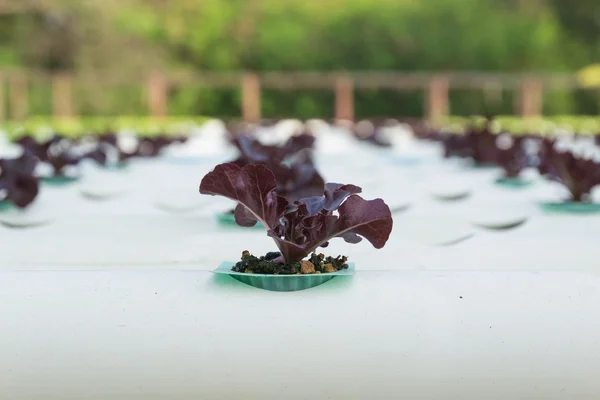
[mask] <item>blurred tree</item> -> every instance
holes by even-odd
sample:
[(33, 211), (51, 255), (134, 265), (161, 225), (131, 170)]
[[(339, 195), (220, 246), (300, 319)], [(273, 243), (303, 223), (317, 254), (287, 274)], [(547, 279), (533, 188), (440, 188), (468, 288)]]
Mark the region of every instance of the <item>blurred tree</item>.
[[(172, 66), (194, 69), (222, 70), (455, 70), (520, 71), (536, 70), (569, 71), (590, 63), (598, 53), (598, 0), (377, 0), (302, 0), (106, 0), (44, 0), (46, 4), (42, 11), (0, 16), (0, 64), (21, 64), (49, 69), (71, 69), (84, 72), (89, 76), (102, 69), (105, 75), (137, 77), (152, 69)], [(198, 88), (174, 88), (171, 113), (211, 113), (237, 115), (239, 110), (239, 94)], [(296, 95), (273, 91), (266, 94), (265, 107), (269, 114), (306, 114), (316, 109), (328, 109), (329, 93), (311, 92)], [(379, 114), (383, 110), (394, 110), (399, 99), (410, 114), (421, 112), (420, 98), (412, 94), (375, 96), (365, 93), (357, 96), (360, 113), (366, 116)], [(124, 96), (103, 96), (100, 84), (88, 86), (94, 95), (86, 103), (85, 110), (120, 111), (119, 99), (132, 98), (124, 87)], [(476, 112), (472, 108), (481, 102), (481, 94), (465, 92), (453, 97), (453, 111), (460, 113)], [(569, 102), (561, 95), (560, 104)]]
[(597, 61), (600, 60), (600, 2), (597, 0), (549, 0), (563, 26), (575, 37), (584, 42), (591, 52), (591, 56)]

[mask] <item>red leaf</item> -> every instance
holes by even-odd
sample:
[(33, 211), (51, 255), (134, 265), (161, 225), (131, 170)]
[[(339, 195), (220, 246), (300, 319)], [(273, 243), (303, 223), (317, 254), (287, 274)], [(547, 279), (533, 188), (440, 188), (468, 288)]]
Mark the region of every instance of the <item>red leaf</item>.
[[(286, 262), (290, 263), (299, 261), (320, 247), (325, 247), (332, 238), (340, 237), (350, 243), (358, 243), (363, 236), (376, 248), (382, 248), (388, 240), (393, 224), (390, 208), (380, 199), (368, 201), (355, 194), (361, 191), (359, 187), (352, 185), (328, 184), (323, 195), (296, 202), (297, 208), (293, 211), (285, 213), (288, 203), (285, 199), (275, 193), (276, 182), (274, 174), (263, 165), (247, 165), (242, 168), (233, 163), (219, 165), (204, 177), (200, 186), (200, 193), (227, 197), (240, 203), (235, 211), (236, 223), (245, 226), (252, 226), (257, 220), (262, 222), (268, 230), (268, 235), (274, 239)], [(337, 210), (338, 216), (332, 213)]]
[[(240, 203), (248, 210), (255, 219), (262, 222), (269, 229), (279, 226), (279, 219), (287, 208), (288, 202), (273, 191), (276, 185), (275, 177), (271, 171), (262, 165), (247, 165), (242, 168), (233, 163), (219, 165), (202, 179), (200, 190), (200, 194), (218, 195), (223, 196)], [(236, 222), (243, 221), (248, 225), (250, 216), (245, 212), (236, 211)]]

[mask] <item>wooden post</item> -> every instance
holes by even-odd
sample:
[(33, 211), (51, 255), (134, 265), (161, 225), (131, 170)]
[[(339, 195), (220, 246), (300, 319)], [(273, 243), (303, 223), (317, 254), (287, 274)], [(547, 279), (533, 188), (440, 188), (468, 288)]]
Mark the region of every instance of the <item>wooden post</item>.
[(335, 82), (335, 116), (336, 120), (347, 120), (354, 121), (354, 103), (353, 80), (348, 76), (339, 76)]
[(441, 77), (436, 77), (430, 81), (427, 90), (425, 109), (427, 119), (431, 121), (438, 120), (449, 115), (449, 83), (447, 78)]
[(242, 117), (244, 121), (251, 123), (256, 123), (260, 121), (261, 117), (261, 96), (260, 77), (255, 73), (245, 73), (242, 79)]
[(53, 115), (56, 117), (73, 117), (74, 115), (72, 93), (72, 74), (69, 72), (61, 72), (52, 76), (52, 93)]
[(9, 83), (10, 87), (10, 106), (11, 118), (14, 120), (21, 120), (26, 118), (28, 114), (28, 85), (26, 76), (19, 73), (11, 74)]
[(515, 94), (516, 95), (515, 104), (517, 114), (525, 118), (530, 117), (541, 116), (543, 111), (543, 105), (542, 101), (543, 89), (542, 83), (536, 80), (528, 79), (523, 82)]
[(148, 79), (148, 106), (149, 114), (154, 117), (167, 117), (167, 98), (168, 84), (166, 79), (162, 73), (158, 72), (153, 72)]

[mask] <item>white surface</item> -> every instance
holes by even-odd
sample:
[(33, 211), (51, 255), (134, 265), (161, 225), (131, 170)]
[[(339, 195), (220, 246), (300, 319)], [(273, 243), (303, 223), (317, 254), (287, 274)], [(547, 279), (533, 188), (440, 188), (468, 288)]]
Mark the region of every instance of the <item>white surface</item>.
[[(263, 230), (218, 226), (214, 214), (231, 208), (232, 203), (197, 193), (200, 180), (218, 161), (228, 161), (226, 153), (215, 152), (191, 165), (173, 164), (170, 159), (134, 161), (126, 171), (109, 171), (86, 168), (80, 182), (64, 187), (43, 186), (41, 195), (24, 215), (4, 214), (4, 218), (49, 220), (45, 225), (22, 229), (0, 226), (0, 399), (289, 399), (517, 399), (597, 399), (600, 385), (596, 378), (600, 370), (600, 254), (597, 243), (600, 232), (600, 216), (561, 216), (541, 213), (536, 201), (561, 199), (565, 191), (536, 177), (533, 186), (513, 191), (493, 184), (499, 170), (470, 170), (459, 162), (440, 160), (435, 144), (417, 144), (410, 152), (421, 161), (404, 167), (382, 153), (348, 143), (338, 130), (328, 140), (354, 155), (341, 157), (324, 148), (317, 154), (326, 180), (363, 185), (365, 198), (383, 197), (391, 206), (411, 205), (394, 216), (394, 229), (387, 246), (377, 251), (366, 241), (354, 246), (335, 238), (323, 252), (330, 255), (346, 254), (357, 266), (357, 275), (350, 280), (336, 279), (325, 285), (302, 292), (274, 293), (251, 288), (226, 277), (217, 280), (210, 272), (224, 260), (237, 260), (244, 249), (260, 255), (275, 248)], [(454, 202), (439, 202), (430, 193), (463, 187), (471, 190), (469, 198)], [(476, 223), (499, 224), (521, 217), (528, 219), (522, 226), (502, 232), (477, 228)], [(119, 187), (121, 195), (94, 202), (80, 194), (87, 187), (105, 193)]]
[(260, 291), (226, 277), (217, 279), (210, 272), (24, 272), (0, 273), (0, 380), (0, 399), (184, 399), (397, 399), (596, 399), (600, 386), (597, 376), (600, 371), (600, 285), (598, 279), (574, 272), (360, 272), (349, 280), (338, 278), (325, 285), (304, 292), (282, 293)]
[(84, 183), (80, 186), (80, 191), (83, 196), (88, 199), (101, 201), (106, 200), (120, 196), (126, 193), (126, 188), (124, 184), (115, 183), (115, 178), (106, 176), (95, 180), (92, 178), (87, 178)]

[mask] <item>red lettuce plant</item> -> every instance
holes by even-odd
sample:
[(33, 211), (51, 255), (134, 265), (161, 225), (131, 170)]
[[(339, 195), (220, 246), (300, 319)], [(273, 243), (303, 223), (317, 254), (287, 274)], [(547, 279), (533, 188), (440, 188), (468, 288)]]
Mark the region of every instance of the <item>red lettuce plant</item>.
[(389, 207), (380, 199), (368, 201), (357, 195), (362, 189), (353, 185), (327, 184), (321, 194), (294, 202), (292, 211), (286, 211), (290, 205), (287, 200), (276, 192), (277, 181), (274, 174), (264, 165), (247, 165), (242, 168), (232, 162), (217, 166), (202, 179), (200, 186), (200, 194), (217, 195), (239, 202), (234, 213), (236, 222), (240, 225), (248, 227), (253, 226), (259, 221), (263, 224), (281, 252), (281, 256), (275, 261), (289, 263), (299, 262), (320, 247), (326, 247), (331, 239), (339, 237), (350, 243), (359, 243), (364, 236), (375, 248), (382, 248), (387, 241), (391, 232), (393, 223)]
[(266, 166), (275, 176), (277, 184), (276, 189), (277, 193), (292, 202), (301, 198), (322, 194), (325, 183), (315, 166), (310, 151), (314, 145), (315, 138), (310, 135), (305, 134), (293, 136), (282, 146), (273, 146), (263, 145), (259, 141), (244, 135), (235, 138), (231, 141), (239, 150), (240, 156), (233, 162), (240, 167), (253, 164), (261, 164)]
[(174, 138), (164, 135), (153, 137), (144, 137), (139, 140), (138, 147), (135, 152), (133, 156), (140, 157), (155, 157), (159, 155), (162, 151), (172, 143), (186, 141), (182, 138)]
[(457, 134), (440, 134), (441, 141), (444, 149), (444, 158), (449, 158), (453, 157), (466, 158), (472, 156), (472, 150), (469, 143), (468, 139), (465, 135)]
[(467, 142), (468, 142), (471, 149), (471, 157), (474, 161), (476, 165), (494, 165), (496, 162), (496, 135), (492, 133), (490, 127), (491, 121), (487, 119), (482, 128), (478, 128), (473, 126), (469, 130), (466, 135)]
[(3, 200), (6, 200), (21, 208), (28, 206), (37, 197), (39, 190), (39, 183), (37, 177), (33, 174), (37, 163), (37, 158), (26, 148), (20, 157), (13, 159), (0, 159), (0, 192), (4, 192), (4, 196)]
[(542, 175), (565, 186), (571, 194), (571, 201), (576, 202), (588, 202), (591, 191), (596, 185), (600, 185), (600, 164), (596, 161), (578, 156), (569, 151), (560, 151), (556, 149), (554, 140), (547, 139), (543, 140), (538, 169)]
[(498, 136), (496, 142), (496, 162), (504, 171), (504, 178), (517, 178), (523, 169), (528, 166), (528, 158), (524, 146), (524, 137), (512, 137), (510, 134), (506, 133)]
[(496, 157), (497, 149), (495, 144), (496, 140), (496, 135), (491, 131), (490, 127), (491, 121), (487, 119), (482, 126), (471, 125), (465, 134), (454, 134), (450, 133), (440, 135), (444, 149), (444, 157), (447, 158), (454, 156), (464, 158), (471, 158), (477, 166), (496, 165)]

